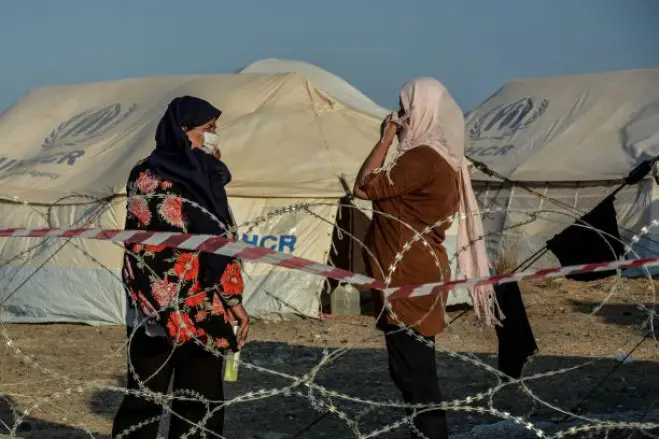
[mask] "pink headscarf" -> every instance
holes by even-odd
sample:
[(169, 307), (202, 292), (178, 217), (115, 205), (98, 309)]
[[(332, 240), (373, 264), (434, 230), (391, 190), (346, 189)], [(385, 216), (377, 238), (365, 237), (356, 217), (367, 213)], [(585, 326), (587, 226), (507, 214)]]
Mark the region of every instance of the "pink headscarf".
[[(465, 125), (463, 113), (446, 88), (438, 81), (432, 78), (420, 78), (404, 85), (400, 94), (401, 103), (406, 113), (405, 117), (395, 122), (402, 126), (396, 155), (386, 168), (391, 169), (395, 164), (397, 157), (414, 148), (423, 145), (431, 147), (459, 174), (460, 190), (458, 241), (458, 265), (461, 273), (468, 278), (486, 277), (490, 275), (490, 265), (485, 246), (483, 226), (464, 155), (464, 139)], [(492, 285), (470, 287), (469, 288), (476, 316), (487, 325), (498, 323), (500, 314)]]

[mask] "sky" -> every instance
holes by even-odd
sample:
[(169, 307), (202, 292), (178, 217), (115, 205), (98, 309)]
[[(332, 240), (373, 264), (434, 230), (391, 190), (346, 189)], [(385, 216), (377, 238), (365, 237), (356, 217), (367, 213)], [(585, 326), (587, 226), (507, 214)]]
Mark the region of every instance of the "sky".
[(0, 109), (7, 109), (30, 89), (44, 86), (158, 75), (228, 73), (262, 58), (285, 58), (315, 63), (347, 80), (382, 106), (395, 107), (400, 85), (417, 76), (434, 76), (445, 84), (465, 111), (471, 110), (508, 81), (522, 77), (549, 76), (626, 69), (659, 67), (659, 0), (335, 0), (329, 1), (307, 0), (189, 0), (115, 0), (102, 2), (91, 0), (20, 0), (3, 2), (0, 18)]

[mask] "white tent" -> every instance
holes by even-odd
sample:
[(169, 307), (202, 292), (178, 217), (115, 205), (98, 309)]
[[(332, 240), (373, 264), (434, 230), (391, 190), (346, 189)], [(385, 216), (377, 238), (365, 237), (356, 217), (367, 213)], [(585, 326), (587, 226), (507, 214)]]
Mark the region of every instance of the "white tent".
[[(143, 78), (33, 90), (0, 118), (0, 227), (26, 227), (31, 228), (89, 226), (120, 229), (124, 226), (125, 180), (132, 166), (152, 151), (155, 128), (169, 101), (176, 96), (193, 95), (205, 98), (224, 110), (217, 130), (222, 139), (221, 148), (234, 177), (228, 189), (231, 205), (244, 241), (319, 261), (326, 261), (330, 252), (338, 201), (345, 194), (338, 177), (344, 173), (350, 183), (378, 135), (383, 110), (338, 79), (327, 80), (328, 87), (351, 105), (341, 102), (297, 73), (277, 73)], [(119, 276), (123, 247), (109, 243), (81, 240), (1, 239), (0, 244), (0, 299), (3, 322), (48, 322), (123, 323), (125, 319), (125, 296)], [(245, 303), (251, 315), (263, 317), (290, 313), (317, 316), (323, 278), (261, 265), (247, 264)], [(290, 214), (269, 217), (253, 225), (249, 223), (279, 208), (302, 203), (324, 203)]]
[(341, 78), (315, 65), (299, 61), (276, 59), (273, 58), (257, 61), (239, 70), (239, 73), (262, 74), (293, 73), (297, 73), (305, 77), (313, 84), (345, 105), (378, 118), (383, 119), (390, 111), (378, 105), (347, 82)]
[[(576, 214), (566, 214), (572, 209), (586, 213), (616, 188), (634, 167), (646, 159), (659, 154), (659, 69), (521, 80), (510, 82), (467, 116), (467, 155), (486, 164), (489, 168), (516, 182), (562, 203), (560, 206), (547, 199), (532, 195), (518, 186), (507, 185), (474, 169), (473, 180), (482, 208), (502, 211), (486, 215), (492, 256), (521, 260), (543, 246), (545, 242), (572, 222)], [(651, 174), (638, 185), (628, 186), (616, 196), (615, 205), (622, 236), (628, 239), (659, 215), (657, 199), (659, 194)], [(641, 255), (659, 254), (658, 237), (652, 236), (633, 248)], [(537, 262), (536, 266), (559, 264), (553, 257), (549, 256)], [(493, 239), (493, 234), (506, 234), (505, 239)], [(534, 219), (528, 214), (543, 211)]]

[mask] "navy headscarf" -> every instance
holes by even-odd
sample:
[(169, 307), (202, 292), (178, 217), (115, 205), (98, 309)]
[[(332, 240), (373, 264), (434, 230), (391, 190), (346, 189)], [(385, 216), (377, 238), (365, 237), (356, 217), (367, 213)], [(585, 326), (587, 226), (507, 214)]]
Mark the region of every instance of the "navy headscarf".
[[(231, 175), (226, 165), (221, 161), (198, 148), (193, 148), (183, 128), (190, 129), (204, 125), (211, 120), (219, 117), (223, 113), (206, 101), (195, 97), (186, 96), (175, 98), (169, 105), (166, 112), (158, 124), (155, 138), (156, 142), (156, 148), (146, 160), (163, 178), (177, 182), (184, 187), (195, 199), (190, 201), (197, 202), (212, 213), (227, 226), (233, 225), (228, 206), (228, 202), (224, 186), (230, 182)], [(217, 230), (200, 230), (201, 233), (215, 233)]]

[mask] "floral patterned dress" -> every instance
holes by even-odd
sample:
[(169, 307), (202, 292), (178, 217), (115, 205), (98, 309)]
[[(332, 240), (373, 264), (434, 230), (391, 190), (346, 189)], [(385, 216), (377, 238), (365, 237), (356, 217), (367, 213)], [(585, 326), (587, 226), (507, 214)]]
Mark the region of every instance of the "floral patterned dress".
[[(142, 316), (162, 327), (173, 345), (180, 345), (194, 339), (210, 349), (227, 348), (237, 349), (231, 321), (226, 309), (242, 303), (243, 282), (238, 261), (224, 256), (180, 250), (158, 245), (129, 244), (126, 248), (122, 277), (130, 298), (129, 302)], [(221, 234), (224, 229), (200, 209), (184, 186), (162, 178), (143, 161), (133, 168), (127, 184), (127, 213), (125, 229), (189, 233), (208, 233), (209, 227), (217, 229), (216, 233)]]

